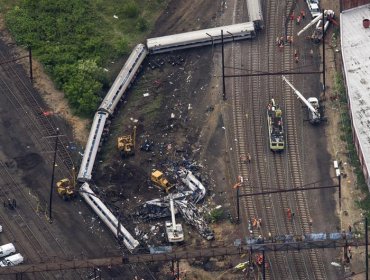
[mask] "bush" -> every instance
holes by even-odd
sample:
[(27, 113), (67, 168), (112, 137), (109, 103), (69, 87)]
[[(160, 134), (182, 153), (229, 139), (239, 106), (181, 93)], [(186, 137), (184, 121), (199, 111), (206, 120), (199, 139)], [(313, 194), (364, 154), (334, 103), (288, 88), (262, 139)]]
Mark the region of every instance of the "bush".
[(209, 220), (211, 223), (215, 223), (220, 221), (222, 217), (224, 212), (222, 208), (216, 208), (212, 210), (211, 210), (209, 214)]
[(146, 19), (142, 17), (141, 16), (138, 20), (137, 24), (136, 25), (137, 30), (141, 32), (143, 32), (147, 30), (148, 28), (148, 23)]
[(130, 3), (125, 4), (123, 11), (126, 16), (130, 18), (137, 18), (139, 16), (140, 12), (139, 8), (136, 3), (132, 2), (128, 2)]
[[(17, 0), (16, 2), (8, 1), (7, 7), (8, 11), (5, 17), (6, 24), (18, 44), (27, 47), (31, 47), (35, 58), (40, 61), (59, 89), (65, 91), (67, 99), (76, 113), (84, 115), (90, 115), (96, 110), (102, 89), (107, 90), (108, 80), (106, 73), (101, 70), (110, 60), (129, 53), (140, 37), (140, 33), (148, 30), (152, 21), (168, 0), (142, 1), (126, 0), (123, 5), (120, 1), (108, 0), (103, 1), (99, 0), (44, 0), (40, 1), (30, 0)], [(112, 15), (119, 15), (118, 18)]]

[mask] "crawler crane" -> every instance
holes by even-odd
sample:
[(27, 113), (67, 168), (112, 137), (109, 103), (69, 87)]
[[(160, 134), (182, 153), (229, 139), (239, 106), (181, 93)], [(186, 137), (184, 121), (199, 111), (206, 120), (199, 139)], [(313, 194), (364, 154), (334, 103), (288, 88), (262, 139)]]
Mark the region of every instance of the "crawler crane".
[(182, 226), (181, 224), (176, 224), (175, 217), (175, 213), (173, 197), (171, 195), (170, 200), (170, 207), (172, 223), (171, 221), (166, 221), (165, 224), (166, 232), (168, 240), (171, 243), (181, 242), (184, 241), (184, 235), (183, 231)]
[(292, 88), (294, 92), (303, 103), (308, 107), (309, 111), (309, 122), (312, 124), (318, 124), (325, 119), (321, 117), (320, 111), (320, 107), (318, 99), (315, 97), (310, 97), (307, 99), (287, 80), (285, 76), (282, 76), (282, 79)]

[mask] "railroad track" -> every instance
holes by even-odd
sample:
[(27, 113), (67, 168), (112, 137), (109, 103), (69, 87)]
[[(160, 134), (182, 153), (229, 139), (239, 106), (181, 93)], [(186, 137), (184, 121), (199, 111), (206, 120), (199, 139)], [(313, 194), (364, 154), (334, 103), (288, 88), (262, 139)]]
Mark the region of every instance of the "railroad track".
[[(50, 261), (51, 258), (62, 258), (71, 259), (72, 257), (51, 230), (46, 220), (39, 216), (35, 219), (34, 215), (36, 211), (37, 206), (31, 198), (30, 194), (25, 193), (25, 189), (17, 183), (6, 163), (0, 160), (0, 179), (1, 183), (0, 192), (0, 196), (6, 207), (6, 201), (22, 201), (21, 205), (12, 210), (5, 209), (5, 211), (0, 211), (1, 222), (8, 238), (10, 237), (16, 244), (17, 249), (21, 254), (26, 256), (26, 261), (31, 259), (35, 263), (39, 262)], [(39, 273), (37, 279), (59, 279), (52, 273)], [(77, 277), (84, 279), (80, 272), (76, 271), (73, 275), (74, 279)], [(21, 239), (26, 239), (28, 243), (22, 242), (16, 242)], [(45, 249), (47, 243), (49, 248), (53, 248), (53, 251)], [(17, 230), (13, 229), (16, 224)], [(32, 220), (28, 219), (33, 215)]]
[[(292, 186), (297, 187), (302, 186), (304, 183), (302, 174), (304, 158), (303, 144), (303, 119), (301, 105), (291, 93), (285, 82), (282, 90), (284, 94), (286, 117), (288, 118), (285, 123), (287, 136), (286, 140), (288, 144), (286, 156), (286, 170), (289, 170), (289, 175), (286, 180), (286, 187)], [(310, 224), (310, 214), (309, 207), (305, 192), (295, 192), (285, 196), (289, 199), (289, 205), (294, 205), (297, 215), (294, 219), (293, 226), (296, 234), (303, 234), (312, 232), (312, 228)], [(305, 271), (299, 271), (302, 276), (306, 274), (306, 278), (298, 278), (301, 279), (326, 279), (326, 273), (320, 251), (315, 250), (311, 250), (303, 253)], [(289, 52), (284, 52), (284, 69), (289, 69), (293, 68), (293, 53), (292, 50)], [(294, 24), (290, 24), (288, 27), (288, 34), (296, 34), (293, 30)]]
[[(12, 63), (2, 64), (1, 67), (2, 71), (1, 76), (0, 86), (4, 93), (12, 104), (19, 115), (19, 118), (24, 120), (29, 132), (32, 136), (33, 142), (38, 144), (39, 148), (45, 153), (49, 155), (45, 157), (52, 164), (52, 152), (54, 149), (55, 138), (52, 137), (56, 135), (56, 125), (51, 116), (47, 116), (47, 108), (41, 105), (42, 101), (38, 99), (37, 94), (33, 88), (31, 82), (27, 80), (23, 80), (19, 72), (24, 70), (19, 65)], [(67, 176), (72, 177), (72, 169), (74, 165), (73, 160), (67, 148), (69, 140), (64, 136), (59, 138), (59, 142), (57, 158), (57, 163), (59, 167), (56, 171), (61, 173), (60, 176)], [(12, 56), (3, 49), (0, 49), (0, 60), (4, 60)]]
[[(282, 82), (277, 82), (275, 77), (264, 78), (255, 77), (251, 78), (233, 78), (233, 108), (234, 136), (237, 143), (236, 160), (239, 174), (246, 179), (242, 193), (247, 193), (265, 190), (270, 190), (272, 186), (279, 188), (304, 185), (301, 174), (302, 158), (302, 152), (299, 145), (302, 133), (297, 124), (297, 108), (294, 108), (294, 97), (285, 95), (287, 89), (282, 86)], [(255, 217), (262, 217), (264, 225), (261, 231), (254, 231), (251, 235), (255, 236), (261, 234), (265, 236), (291, 233), (296, 234), (310, 233), (309, 213), (307, 201), (303, 193), (288, 194), (281, 194), (276, 197), (266, 196), (254, 198), (246, 197), (241, 198), (243, 208), (246, 209), (247, 215), (246, 220)], [(293, 2), (288, 0), (282, 15), (278, 1), (268, 1), (267, 15), (270, 25), (265, 29), (266, 35), (266, 48), (262, 48), (260, 36), (251, 42), (247, 62), (242, 59), (240, 44), (232, 44), (234, 74), (238, 74), (243, 65), (248, 65), (249, 69), (255, 71), (278, 71), (282, 69), (291, 69), (293, 62), (293, 48), (285, 47), (279, 55), (275, 39), (283, 34), (281, 26), (277, 23), (289, 15)], [(269, 254), (267, 259), (271, 268), (266, 271), (268, 279), (325, 279), (325, 271), (317, 252), (313, 250), (307, 253), (293, 252), (288, 254), (276, 253)], [(269, 99), (274, 97), (283, 101), (287, 138), (287, 151), (283, 154), (272, 154), (268, 149), (266, 122), (266, 106)], [(297, 217), (293, 222), (286, 219), (286, 211), (288, 207), (296, 209)], [(247, 165), (241, 161), (248, 152), (252, 155), (253, 165)], [(293, 34), (292, 25), (288, 25), (288, 34)], [(249, 146), (249, 150), (245, 149)]]
[[(250, 184), (252, 184), (247, 188), (254, 192), (271, 189), (271, 167), (268, 161), (271, 153), (268, 148), (266, 122), (266, 107), (268, 101), (271, 97), (269, 93), (275, 91), (276, 87), (274, 79), (270, 79), (259, 77), (244, 79), (246, 92), (250, 93), (249, 98), (245, 98), (244, 103), (249, 104), (247, 112), (252, 112), (252, 116), (248, 116), (248, 143), (250, 144), (252, 157), (254, 161), (251, 167), (253, 170), (250, 175)], [(279, 35), (278, 26), (273, 24), (265, 30), (267, 41), (264, 48), (259, 47), (263, 44), (259, 35), (253, 43), (249, 51), (249, 62), (246, 63), (251, 70), (256, 71), (277, 71), (275, 38)], [(260, 233), (266, 237), (269, 233), (273, 236), (285, 233), (285, 230), (281, 230), (278, 226), (284, 218), (280, 211), (282, 203), (273, 203), (271, 196), (263, 196), (254, 198), (254, 203), (258, 205), (258, 212), (263, 221), (264, 225)], [(270, 269), (266, 270), (267, 278), (294, 279), (288, 260), (285, 254), (279, 253), (270, 253), (267, 259), (270, 265)], [(266, 17), (271, 22), (277, 21), (279, 14), (277, 4), (269, 1)], [(252, 202), (244, 201), (247, 205)]]
[[(14, 199), (19, 202), (22, 202), (20, 206), (6, 214), (2, 211), (0, 217), (7, 233), (16, 242), (22, 240), (27, 240), (16, 244), (17, 249), (21, 248), (20, 252), (26, 255), (25, 261), (31, 260), (37, 262), (49, 261), (53, 258), (65, 258), (69, 259), (73, 257), (52, 231), (46, 219), (44, 219), (44, 213), (39, 214), (38, 211), (39, 206), (43, 207), (47, 203), (41, 198), (36, 196), (20, 185), (14, 177), (15, 171), (7, 166), (8, 162), (0, 161), (0, 173), (1, 179), (0, 196), (2, 200), (6, 201)], [(22, 70), (20, 66), (13, 63), (1, 65), (0, 74), (0, 87), (3, 93), (12, 105), (12, 109), (16, 111), (18, 116), (18, 120), (22, 122), (37, 150), (44, 154), (43, 157), (51, 166), (53, 161), (53, 154), (56, 137), (50, 137), (56, 135), (56, 125), (51, 117), (42, 113), (48, 109), (43, 106), (30, 82), (22, 80), (21, 75)], [(66, 136), (59, 137), (59, 143), (58, 147), (56, 176), (63, 178), (63, 177), (72, 176), (73, 161), (66, 147), (69, 141)], [(55, 273), (42, 273), (36, 279), (59, 279)], [(79, 279), (85, 279), (79, 270), (74, 273), (67, 272), (69, 276)], [(12, 56), (2, 48), (0, 50), (0, 61)], [(14, 231), (14, 225), (18, 229)], [(45, 247), (46, 243), (50, 246)]]
[[(238, 77), (233, 78), (232, 85), (232, 99), (233, 115), (234, 139), (237, 143), (235, 145), (237, 149), (236, 154), (240, 156), (235, 157), (235, 161), (237, 164), (237, 171), (239, 175), (248, 180), (249, 174), (248, 166), (243, 162), (247, 155), (247, 137), (245, 129), (246, 125), (245, 123), (246, 119), (246, 115), (243, 101), (242, 82), (241, 84), (242, 78)], [(242, 68), (241, 45), (240, 43), (233, 43), (231, 47), (232, 57), (232, 67), (237, 71)], [(243, 197), (242, 202), (244, 209), (247, 209), (247, 212), (250, 217), (257, 217), (257, 212), (255, 204), (253, 202), (251, 197)], [(246, 180), (242, 187), (251, 187)], [(238, 8), (238, 10), (243, 10), (243, 6)], [(256, 233), (252, 234), (252, 236), (256, 237)], [(240, 192), (243, 193), (243, 188)], [(234, 2), (238, 4), (238, 1)]]
[[(272, 163), (271, 174), (271, 184), (276, 186), (277, 189), (282, 189), (290, 187), (289, 173), (300, 173), (302, 169), (290, 169), (286, 163), (291, 159), (290, 154), (286, 151), (282, 154), (269, 154), (269, 162)], [(292, 207), (292, 203), (295, 203), (290, 199), (290, 195), (280, 193), (274, 197), (274, 204), (279, 212), (279, 224), (284, 229), (286, 234), (302, 234), (298, 225), (287, 220), (286, 213), (287, 209)], [(284, 88), (281, 90), (278, 85), (281, 85), (281, 77), (271, 77), (269, 80), (270, 94), (269, 99), (275, 97), (283, 101), (284, 109), (285, 133), (290, 136), (291, 130), (286, 126), (291, 124), (291, 120), (296, 118), (294, 110), (288, 110), (288, 104), (293, 100), (286, 100), (291, 97), (291, 95), (287, 96)], [(310, 274), (309, 260), (305, 253), (296, 252), (292, 252), (285, 255), (288, 263), (295, 268), (289, 271), (290, 279), (307, 279)], [(280, 54), (281, 53), (280, 57), (275, 60), (280, 67), (280, 69), (292, 69), (292, 48), (288, 46), (279, 49)], [(282, 15), (282, 18), (286, 18), (290, 13), (293, 3), (288, 1), (287, 0), (285, 8), (285, 14)], [(275, 53), (278, 52), (276, 45), (273, 41), (273, 39), (270, 35), (269, 40), (272, 43), (269, 45), (275, 45)], [(290, 142), (287, 135), (286, 140), (286, 150), (290, 149)], [(287, 34), (292, 34), (291, 25), (287, 25)], [(280, 31), (275, 38), (281, 36), (285, 33)], [(292, 160), (296, 162), (296, 155), (293, 154)], [(280, 30), (284, 30), (284, 26), (282, 26)], [(281, 91), (283, 95), (279, 97)], [(276, 2), (275, 7), (278, 6)]]

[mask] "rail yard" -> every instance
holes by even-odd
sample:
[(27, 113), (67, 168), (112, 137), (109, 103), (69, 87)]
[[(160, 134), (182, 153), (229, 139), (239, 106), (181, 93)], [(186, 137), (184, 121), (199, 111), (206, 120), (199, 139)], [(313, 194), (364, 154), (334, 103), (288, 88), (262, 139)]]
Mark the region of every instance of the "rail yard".
[[(82, 145), (76, 142), (68, 124), (56, 114), (52, 113), (26, 78), (27, 74), (18, 64), (2, 64), (1, 79), (3, 94), (1, 98), (2, 134), (8, 137), (0, 151), (1, 186), (0, 194), (5, 206), (0, 211), (0, 222), (3, 228), (2, 243), (14, 242), (17, 253), (24, 255), (24, 266), (17, 264), (0, 273), (27, 279), (214, 279), (338, 279), (347, 272), (342, 264), (343, 253), (348, 257), (348, 244), (342, 249), (320, 249), (261, 251), (258, 246), (238, 254), (226, 248), (254, 244), (277, 243), (346, 241), (356, 245), (356, 237), (342, 227), (337, 215), (337, 205), (333, 190), (283, 191), (313, 185), (335, 185), (333, 162), (337, 158), (329, 153), (326, 136), (330, 120), (323, 122), (324, 106), (320, 106), (320, 116), (310, 105), (312, 100), (326, 101), (322, 88), (322, 51), (320, 45), (295, 35), (312, 19), (303, 16), (298, 23), (291, 15), (311, 14), (306, 3), (294, 1), (231, 0), (227, 1), (204, 1), (187, 10), (188, 0), (179, 5), (172, 1), (158, 20), (156, 28), (150, 39), (134, 48), (95, 114), (87, 143)], [(73, 196), (58, 198), (55, 189), (53, 201), (50, 186), (55, 187), (58, 181), (73, 184)], [(3, 60), (17, 54), (8, 52), (11, 46), (1, 42), (0, 50)], [(159, 253), (171, 255), (177, 252), (185, 257), (160, 259)], [(117, 150), (117, 139), (126, 139), (130, 145)], [(292, 84), (299, 88), (304, 107), (291, 91), (297, 91)], [(251, 193), (278, 191), (274, 194), (250, 196)], [(301, 71), (311, 71), (309, 75), (295, 75)], [(219, 44), (224, 41), (225, 58)], [(55, 174), (50, 185), (51, 169)], [(184, 21), (189, 23), (189, 28), (183, 28)]]

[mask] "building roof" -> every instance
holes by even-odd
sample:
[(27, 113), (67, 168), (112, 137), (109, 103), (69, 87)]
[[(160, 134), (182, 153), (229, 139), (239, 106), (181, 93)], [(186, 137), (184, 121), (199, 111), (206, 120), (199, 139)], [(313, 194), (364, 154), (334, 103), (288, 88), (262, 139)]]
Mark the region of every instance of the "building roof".
[(363, 19), (370, 19), (370, 4), (358, 7), (342, 12), (341, 17), (341, 39), (342, 55), (350, 105), (354, 127), (364, 159), (368, 174), (370, 170), (370, 28), (363, 28)]

